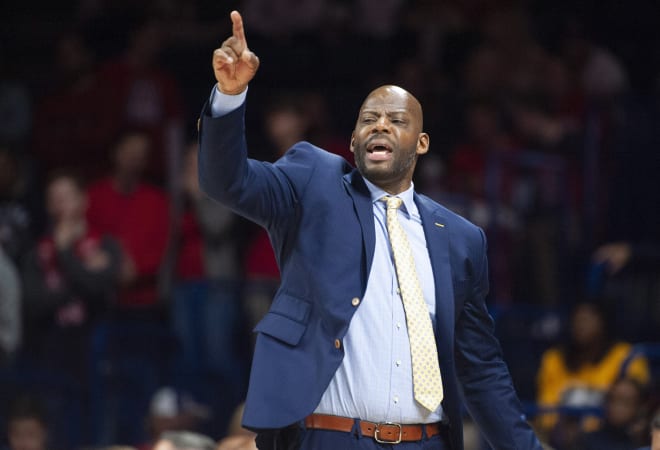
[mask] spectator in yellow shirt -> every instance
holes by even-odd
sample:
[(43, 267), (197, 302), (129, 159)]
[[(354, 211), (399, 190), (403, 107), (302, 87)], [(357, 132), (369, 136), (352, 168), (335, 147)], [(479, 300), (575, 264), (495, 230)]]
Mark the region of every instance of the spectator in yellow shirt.
[[(630, 343), (613, 340), (604, 308), (598, 303), (582, 302), (576, 305), (570, 316), (568, 339), (564, 344), (547, 350), (543, 355), (537, 377), (538, 392), (537, 401), (541, 411), (537, 419), (537, 425), (542, 433), (549, 434), (557, 422), (559, 417), (557, 413), (562, 408), (586, 413), (574, 415), (582, 431), (593, 429), (598, 424), (597, 415), (588, 414), (589, 410), (596, 411), (603, 406), (605, 395), (611, 386), (618, 378), (625, 377), (636, 380), (643, 385), (647, 385), (650, 377), (648, 364), (644, 356), (632, 354), (633, 347)], [(565, 431), (567, 424), (562, 424)]]

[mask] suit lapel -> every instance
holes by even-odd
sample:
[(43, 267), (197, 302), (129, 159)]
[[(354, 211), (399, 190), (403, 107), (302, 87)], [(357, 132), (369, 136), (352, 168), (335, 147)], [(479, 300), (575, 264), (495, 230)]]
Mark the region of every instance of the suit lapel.
[[(436, 329), (440, 354), (452, 354), (454, 327), (454, 320), (455, 308), (451, 266), (449, 256), (449, 235), (450, 231), (447, 227), (447, 221), (438, 209), (429, 201), (415, 194), (415, 201), (419, 209), (433, 271), (436, 297)], [(361, 226), (366, 263), (365, 270), (363, 274), (363, 286), (365, 286), (370, 272), (374, 254), (375, 244), (375, 235), (373, 211), (371, 196), (367, 187), (358, 171), (354, 171), (343, 176), (346, 190), (353, 201), (354, 209)]]
[(427, 200), (415, 194), (415, 201), (419, 209), (434, 277), (436, 297), (436, 332), (440, 355), (451, 355), (453, 346), (454, 322), (455, 307), (449, 251), (449, 235), (450, 231), (447, 226), (447, 221), (440, 211)]
[(375, 243), (375, 229), (373, 213), (373, 207), (370, 193), (360, 174), (356, 169), (351, 173), (344, 175), (344, 184), (348, 193), (352, 198), (355, 211), (361, 226), (366, 263), (365, 271), (363, 274), (363, 287), (366, 288), (366, 284), (371, 268), (374, 255)]

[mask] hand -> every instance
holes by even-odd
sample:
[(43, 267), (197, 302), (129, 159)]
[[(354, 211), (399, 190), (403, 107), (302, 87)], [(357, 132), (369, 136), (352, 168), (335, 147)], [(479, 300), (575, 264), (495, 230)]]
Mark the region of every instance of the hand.
[(72, 221), (62, 220), (55, 225), (53, 235), (55, 243), (58, 249), (66, 249), (83, 236), (86, 228), (83, 223), (76, 221)]
[(125, 286), (131, 285), (137, 278), (138, 275), (136, 266), (132, 258), (123, 250), (122, 258), (120, 266), (120, 273), (119, 275), (120, 283)]
[(231, 95), (239, 94), (245, 90), (248, 84), (255, 75), (259, 65), (259, 58), (252, 52), (248, 48), (245, 36), (242, 18), (240, 14), (236, 11), (232, 11), (230, 16), (233, 24), (233, 35), (222, 43), (221, 48), (215, 50), (213, 54), (212, 64), (215, 76), (217, 80), (219, 90), (223, 93)]
[(199, 199), (202, 196), (199, 184), (198, 167), (197, 145), (196, 143), (189, 146), (186, 150), (183, 163), (183, 169), (181, 177), (183, 192), (195, 200)]
[(593, 260), (597, 263), (605, 263), (609, 272), (612, 274), (619, 272), (629, 261), (632, 255), (632, 248), (627, 242), (617, 242), (604, 245), (596, 250), (593, 256)]
[(215, 450), (255, 450), (257, 449), (254, 435), (236, 435), (234, 436), (230, 436), (225, 438), (221, 441), (219, 443)]
[(110, 257), (108, 253), (103, 250), (99, 248), (94, 248), (94, 249), (82, 255), (84, 267), (88, 270), (92, 272), (99, 272), (106, 269), (110, 264)]

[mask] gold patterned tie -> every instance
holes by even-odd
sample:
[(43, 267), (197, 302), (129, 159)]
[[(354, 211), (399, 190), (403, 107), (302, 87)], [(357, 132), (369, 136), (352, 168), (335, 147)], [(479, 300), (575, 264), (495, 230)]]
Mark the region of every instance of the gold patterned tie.
[(399, 287), (405, 312), (411, 351), (413, 379), (414, 397), (421, 405), (430, 411), (435, 411), (444, 397), (436, 345), (431, 321), (428, 309), (425, 302), (416, 270), (412, 251), (405, 233), (398, 219), (398, 210), (402, 203), (400, 198), (387, 196), (383, 198), (387, 204), (386, 222), (396, 270)]

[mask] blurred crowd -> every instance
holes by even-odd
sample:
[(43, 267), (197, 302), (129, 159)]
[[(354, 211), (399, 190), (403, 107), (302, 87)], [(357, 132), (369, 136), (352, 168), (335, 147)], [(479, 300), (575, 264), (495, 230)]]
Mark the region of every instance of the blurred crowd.
[[(648, 444), (660, 426), (653, 414), (660, 404), (660, 42), (654, 3), (646, 0), (623, 6), (619, 1), (475, 0), (144, 0), (81, 0), (48, 3), (10, 0), (0, 5), (0, 400), (1, 444), (12, 450), (104, 448), (119, 444), (148, 449), (205, 448), (248, 449), (253, 439), (236, 422), (246, 388), (252, 344), (251, 330), (268, 308), (280, 276), (267, 233), (204, 196), (197, 182), (197, 117), (213, 86), (210, 54), (230, 32), (229, 11), (239, 9), (244, 16), (250, 48), (261, 58), (261, 69), (250, 87), (246, 120), (252, 157), (273, 161), (297, 141), (307, 140), (352, 161), (348, 146), (356, 112), (365, 95), (379, 84), (398, 84), (413, 93), (422, 104), (432, 149), (418, 164), (414, 187), (484, 228), (489, 240), (491, 292), (488, 300), (505, 356), (529, 417), (545, 440), (556, 449), (632, 449)], [(473, 450), (488, 449), (476, 434), (470, 440)], [(33, 440), (20, 445), (19, 435)]]

